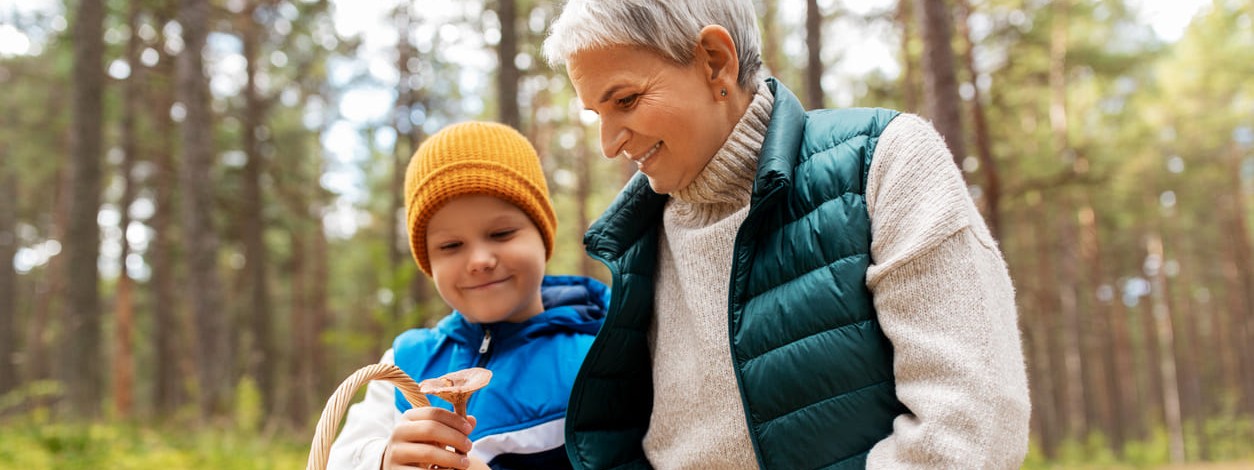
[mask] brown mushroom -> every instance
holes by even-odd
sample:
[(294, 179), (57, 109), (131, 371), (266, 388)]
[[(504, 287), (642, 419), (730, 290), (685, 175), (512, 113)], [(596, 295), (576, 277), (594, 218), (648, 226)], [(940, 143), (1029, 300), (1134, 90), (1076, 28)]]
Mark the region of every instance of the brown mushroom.
[(492, 371), (482, 368), (475, 367), (456, 371), (437, 378), (423, 380), (419, 385), (421, 393), (437, 396), (451, 403), (456, 413), (463, 417), (467, 415), (466, 405), (471, 395), (488, 384), (492, 375)]

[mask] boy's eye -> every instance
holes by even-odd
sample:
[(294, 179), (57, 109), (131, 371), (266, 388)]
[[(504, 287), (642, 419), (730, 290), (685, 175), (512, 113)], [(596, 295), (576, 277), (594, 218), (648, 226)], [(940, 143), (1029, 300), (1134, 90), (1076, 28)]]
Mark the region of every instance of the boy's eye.
[(447, 243), (442, 243), (437, 246), (438, 250), (447, 251), (455, 249), (461, 246), (463, 244), (460, 242), (445, 242)]
[(504, 239), (508, 238), (517, 232), (517, 229), (507, 229), (505, 230), (497, 231), (491, 233), (491, 237), (495, 239)]
[(629, 107), (635, 104), (640, 94), (631, 94), (617, 100), (617, 104), (621, 107)]

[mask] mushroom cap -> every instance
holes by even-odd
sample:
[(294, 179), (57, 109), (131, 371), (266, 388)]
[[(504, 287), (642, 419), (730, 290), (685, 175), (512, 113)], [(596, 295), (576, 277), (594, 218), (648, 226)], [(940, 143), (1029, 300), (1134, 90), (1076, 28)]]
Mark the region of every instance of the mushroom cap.
[(468, 395), (486, 386), (490, 381), (492, 374), (490, 370), (476, 367), (456, 371), (437, 378), (424, 380), (419, 383), (420, 393), (435, 395), (448, 400), (446, 397), (453, 397), (461, 395)]

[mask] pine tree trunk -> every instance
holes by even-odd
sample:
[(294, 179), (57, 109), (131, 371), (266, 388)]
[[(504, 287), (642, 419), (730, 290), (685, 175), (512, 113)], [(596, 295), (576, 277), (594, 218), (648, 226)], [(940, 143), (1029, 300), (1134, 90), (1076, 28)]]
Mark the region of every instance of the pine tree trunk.
[(59, 377), (65, 388), (69, 415), (77, 419), (92, 418), (99, 414), (100, 400), (98, 394), (104, 382), (102, 368), (97, 365), (101, 352), (101, 315), (98, 267), (100, 235), (97, 219), (102, 197), (102, 132), (104, 71), (103, 64), (104, 45), (103, 28), (105, 13), (103, 1), (79, 1), (74, 30), (73, 88), (71, 151), (72, 197), (70, 201), (70, 218), (65, 247), (67, 260), (68, 300), (63, 320), (65, 342), (75, 344), (74, 348), (57, 348), (62, 360)]
[(518, 53), (518, 35), (516, 30), (517, 14), (516, 0), (498, 0), (498, 10), (497, 15), (500, 21), (501, 29), (501, 35), (497, 50), (498, 54), (498, 73), (497, 94), (500, 110), (500, 121), (516, 129), (521, 129), (521, 117), (518, 104), (518, 91), (519, 71), (515, 63), (515, 58)]
[[(1120, 456), (1126, 442), (1139, 434), (1142, 405), (1136, 392), (1136, 384), (1132, 346), (1129, 339), (1130, 327), (1127, 321), (1128, 312), (1119, 294), (1119, 289), (1116, 281), (1107, 284), (1112, 286), (1112, 299), (1107, 309), (1108, 335), (1104, 340), (1108, 343), (1109, 357), (1108, 387), (1114, 404), (1115, 422), (1116, 427), (1110, 441)], [(1116, 261), (1115, 265), (1122, 265)]]
[(981, 192), (985, 215), (990, 231), (995, 239), (1002, 240), (1001, 205), (1001, 184), (996, 160), (992, 154), (990, 138), (980, 89), (978, 85), (979, 75), (975, 67), (975, 48), (968, 23), (969, 17), (972, 12), (969, 0), (958, 0), (958, 15), (956, 19), (959, 34), (965, 46), (963, 58), (973, 92), (970, 107), (977, 154), (981, 172), (984, 178)]
[(279, 359), (273, 333), (273, 313), (271, 308), (269, 283), (267, 275), (269, 254), (265, 242), (264, 231), (265, 223), (263, 211), (266, 201), (260, 182), (265, 172), (266, 163), (259, 135), (264, 135), (268, 105), (260, 95), (257, 80), (263, 31), (254, 14), (257, 3), (251, 5), (239, 15), (245, 63), (246, 83), (243, 91), (245, 103), (242, 143), (247, 158), (243, 173), (243, 199), (239, 210), (243, 217), (242, 234), (246, 260), (244, 276), (249, 289), (248, 314), (253, 343), (247, 362), (247, 371), (256, 378), (263, 400), (263, 409), (271, 409), (276, 406), (278, 400), (276, 379)]
[(409, 160), (418, 147), (413, 140), (415, 131), (410, 121), (410, 114), (413, 110), (415, 90), (410, 89), (409, 78), (413, 75), (409, 68), (409, 62), (415, 57), (408, 33), (413, 22), (409, 12), (410, 4), (403, 1), (397, 8), (395, 22), (399, 33), (396, 47), (398, 52), (397, 67), (399, 72), (397, 113), (393, 120), (398, 137), (393, 152), (393, 168), (391, 184), (391, 207), (388, 237), (389, 282), (388, 289), (394, 293), (390, 307), (391, 315), (390, 322), (398, 325), (402, 319), (404, 307), (402, 276), (404, 268), (409, 262), (405, 252), (409, 249), (406, 224), (407, 220), (404, 211), (404, 179)]
[(922, 59), (925, 105), (925, 113), (945, 140), (955, 160), (960, 167), (966, 155), (965, 142), (962, 130), (958, 84), (954, 68), (955, 62), (952, 47), (952, 33), (950, 21), (950, 13), (945, 0), (915, 0), (915, 15), (919, 18), (924, 49)]
[[(1186, 425), (1192, 425), (1192, 429), (1187, 431), (1185, 435), (1195, 440), (1192, 447), (1197, 453), (1187, 457), (1193, 460), (1210, 461), (1210, 441), (1206, 426), (1209, 411), (1205, 400), (1206, 394), (1206, 385), (1203, 381), (1204, 361), (1202, 357), (1203, 349), (1199, 344), (1200, 338), (1199, 323), (1203, 322), (1207, 312), (1194, 303), (1192, 296), (1183, 293), (1178, 301), (1184, 303), (1184, 309), (1172, 309), (1176, 316), (1173, 320), (1178, 327), (1179, 337), (1177, 355), (1180, 366), (1182, 415)], [(1183, 286), (1196, 285), (1188, 274), (1191, 270), (1182, 269), (1177, 282)], [(1180, 240), (1173, 232), (1171, 240)]]
[(762, 57), (764, 65), (768, 73), (774, 76), (781, 76), (783, 72), (780, 61), (784, 56), (782, 50), (777, 20), (778, 12), (778, 0), (761, 0), (759, 11), (761, 11)]
[(320, 341), (330, 326), (330, 313), (328, 305), (329, 275), (328, 257), (330, 250), (321, 221), (313, 217), (313, 222), (317, 229), (311, 231), (311, 252), (307, 258), (310, 263), (310, 288), (307, 306), (310, 318), (310, 334), (308, 340), (312, 349), (309, 358), (315, 375), (312, 379), (315, 390), (332, 391), (340, 379), (334, 373), (335, 369), (327, 352), (329, 348), (323, 346)]
[(918, 81), (917, 72), (914, 56), (911, 52), (911, 45), (914, 39), (914, 18), (912, 4), (912, 0), (899, 0), (897, 5), (896, 20), (900, 27), (902, 36), (900, 44), (900, 49), (902, 68), (902, 73), (899, 87), (902, 91), (903, 112), (919, 113), (918, 95), (916, 85)]
[(806, 21), (807, 64), (805, 85), (806, 91), (806, 105), (808, 109), (819, 109), (824, 108), (824, 96), (822, 86), (822, 79), (824, 68), (821, 57), (822, 31), (823, 18), (817, 0), (807, 0)]
[(1053, 291), (1057, 288), (1053, 265), (1053, 254), (1045, 234), (1050, 233), (1042, 229), (1049, 224), (1044, 206), (1038, 202), (1029, 206), (1027, 218), (1022, 225), (1028, 228), (1022, 235), (1024, 247), (1034, 247), (1034, 261), (1030, 264), (1036, 268), (1023, 274), (1036, 279), (1029, 293), (1033, 301), (1022, 313), (1023, 317), (1021, 321), (1030, 357), (1028, 370), (1031, 378), (1031, 394), (1033, 417), (1038, 427), (1042, 450), (1046, 457), (1052, 458), (1056, 456), (1066, 425), (1065, 401), (1061, 392), (1062, 385), (1060, 348), (1054, 347), (1060, 334), (1057, 326), (1057, 298)]
[[(54, 376), (53, 366), (54, 360), (51, 343), (53, 339), (50, 325), (56, 325), (60, 320), (58, 313), (65, 301), (66, 284), (65, 267), (65, 256), (56, 256), (51, 258), (43, 275), (36, 279), (34, 306), (27, 328), (26, 360), (24, 379), (30, 381), (49, 379)], [(69, 202), (71, 198), (70, 175), (68, 165), (62, 165), (55, 178), (55, 195), (53, 220), (49, 231), (53, 240), (66, 240), (66, 232), (69, 221)]]
[[(585, 234), (591, 223), (589, 212), (591, 208), (589, 202), (592, 184), (591, 159), (595, 158), (588, 148), (586, 127), (577, 125), (575, 130), (577, 143), (574, 150), (578, 174), (576, 192), (578, 216), (578, 225), (576, 229), (576, 239), (582, 243)], [(594, 267), (592, 258), (588, 256), (580, 256), (580, 274), (586, 277), (591, 277)]]
[(1116, 385), (1110, 380), (1114, 376), (1115, 354), (1108, 340), (1110, 334), (1109, 309), (1103, 307), (1096, 297), (1097, 286), (1105, 285), (1106, 277), (1096, 212), (1093, 208), (1087, 188), (1078, 188), (1081, 193), (1078, 213), (1079, 229), (1079, 253), (1080, 265), (1088, 268), (1087, 283), (1081, 286), (1088, 286), (1085, 297), (1090, 313), (1082, 323), (1082, 350), (1085, 360), (1084, 365), (1086, 398), (1088, 421), (1104, 435), (1121, 443), (1111, 449), (1118, 451), (1121, 447), (1122, 436), (1117, 436), (1119, 428), (1114, 395)]
[(113, 390), (113, 404), (115, 412), (121, 418), (128, 419), (132, 412), (135, 378), (133, 344), (134, 332), (133, 281), (129, 275), (126, 262), (130, 252), (129, 243), (125, 235), (130, 223), (129, 207), (135, 199), (136, 189), (133, 174), (134, 163), (142, 158), (138, 145), (137, 122), (141, 113), (144, 72), (138, 56), (144, 43), (137, 33), (140, 23), (141, 5), (139, 0), (131, 0), (128, 4), (128, 28), (131, 32), (126, 49), (126, 59), (131, 69), (131, 74), (123, 84), (122, 138), (123, 160), (119, 169), (124, 187), (122, 198), (118, 205), (120, 214), (120, 224), (123, 234), (121, 256), (121, 266), (114, 301), (114, 353), (112, 358)]
[[(1165, 268), (1161, 266), (1151, 274), (1151, 297), (1153, 304), (1153, 315), (1160, 354), (1158, 362), (1162, 380), (1161, 384), (1164, 407), (1164, 420), (1168, 436), (1168, 449), (1170, 458), (1173, 463), (1182, 463), (1185, 458), (1185, 447), (1182, 420), (1179, 381), (1177, 375), (1176, 342)], [(1155, 257), (1161, 261), (1165, 260), (1162, 238), (1157, 234), (1151, 234), (1147, 239), (1146, 248), (1148, 257)]]
[[(154, 362), (154, 406), (159, 416), (169, 416), (186, 402), (184, 363), (189, 359), (184, 349), (190, 340), (183, 335), (186, 329), (176, 289), (179, 277), (176, 271), (176, 249), (178, 236), (175, 218), (178, 213), (176, 186), (179, 173), (173, 157), (178, 148), (174, 138), (176, 130), (169, 113), (175, 101), (173, 57), (163, 55), (149, 75), (153, 98), (148, 111), (154, 126), (155, 149), (153, 153), (154, 173), (154, 212), (148, 223), (153, 229), (154, 235), (150, 253), (152, 276), (150, 283), (152, 311)], [(169, 20), (169, 14), (157, 13), (156, 22), (162, 24)]]
[(308, 419), (311, 403), (318, 403), (312, 397), (318, 396), (319, 391), (316, 387), (315, 368), (312, 358), (316, 346), (311, 317), (307, 304), (308, 295), (306, 266), (305, 259), (307, 250), (303, 230), (298, 229), (307, 226), (304, 216), (293, 223), (299, 228), (289, 233), (290, 255), (287, 276), (290, 280), (290, 304), (293, 333), (293, 369), (296, 373), (290, 401), (292, 421), (302, 428)]
[(212, 109), (203, 59), (211, 12), (208, 0), (182, 0), (178, 18), (183, 28), (184, 49), (178, 58), (178, 88), (180, 100), (186, 112), (182, 125), (183, 163), (180, 174), (183, 203), (183, 239), (186, 243), (188, 273), (187, 292), (196, 333), (198, 384), (201, 411), (204, 416), (215, 416), (225, 411), (233, 387), (231, 370), (234, 362), (229, 333), (230, 317), (222, 307), (221, 298), (224, 292), (219, 277), (217, 259), (219, 241), (213, 222), (214, 207), (212, 171), (215, 153)]
[(1247, 415), (1254, 416), (1254, 360), (1249, 359), (1254, 357), (1254, 248), (1252, 244), (1245, 200), (1240, 178), (1242, 161), (1239, 150), (1231, 143), (1227, 150), (1229, 189), (1219, 203), (1220, 213), (1226, 213), (1222, 218), (1226, 220), (1226, 230), (1229, 248), (1224, 268), (1228, 283), (1227, 289), (1232, 297), (1229, 314), (1232, 342), (1235, 346), (1236, 354), (1245, 360), (1237, 360), (1236, 364), (1244, 364), (1240, 369), (1243, 411)]
[(16, 388), (19, 382), (17, 362), (19, 330), (17, 293), (17, 273), (14, 267), (14, 260), (18, 244), (16, 228), (18, 187), (16, 173), (11, 162), (12, 157), (7, 143), (0, 143), (0, 397)]
[[(1056, 256), (1060, 257), (1058, 275), (1060, 301), (1058, 310), (1061, 322), (1060, 347), (1062, 351), (1065, 391), (1064, 399), (1069, 404), (1066, 429), (1068, 437), (1085, 438), (1090, 430), (1086, 409), (1091, 392), (1087, 389), (1082, 336), (1086, 333), (1082, 326), (1078, 294), (1080, 257), (1076, 251), (1078, 229), (1069, 217), (1063, 216), (1054, 230), (1060, 237)], [(1059, 0), (1053, 4), (1054, 14), (1051, 32), (1049, 69), (1051, 133), (1053, 151), (1065, 165), (1074, 153), (1070, 143), (1067, 116), (1066, 74), (1067, 66), (1065, 59), (1068, 46), (1067, 0)], [(1061, 189), (1056, 200), (1061, 214), (1075, 214), (1075, 204)]]
[(1153, 302), (1144, 302), (1140, 312), (1138, 312), (1139, 319), (1140, 347), (1135, 349), (1142, 352), (1140, 361), (1143, 368), (1143, 376), (1138, 377), (1138, 388), (1144, 396), (1142, 402), (1145, 406), (1141, 413), (1147, 418), (1143, 425), (1145, 434), (1136, 436), (1139, 440), (1150, 438), (1155, 427), (1165, 425), (1163, 418), (1166, 414), (1166, 400), (1163, 393), (1165, 380), (1163, 376), (1163, 369), (1160, 363), (1164, 355), (1162, 345), (1159, 338)]

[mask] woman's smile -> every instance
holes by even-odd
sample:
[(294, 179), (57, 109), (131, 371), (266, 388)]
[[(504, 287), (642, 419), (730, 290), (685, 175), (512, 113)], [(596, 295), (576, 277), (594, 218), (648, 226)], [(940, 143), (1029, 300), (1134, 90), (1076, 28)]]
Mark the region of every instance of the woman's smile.
[(624, 156), (637, 164), (638, 168), (643, 168), (644, 164), (655, 155), (662, 145), (662, 141), (660, 141), (651, 147), (640, 156), (634, 156), (629, 152), (625, 150), (623, 152)]

